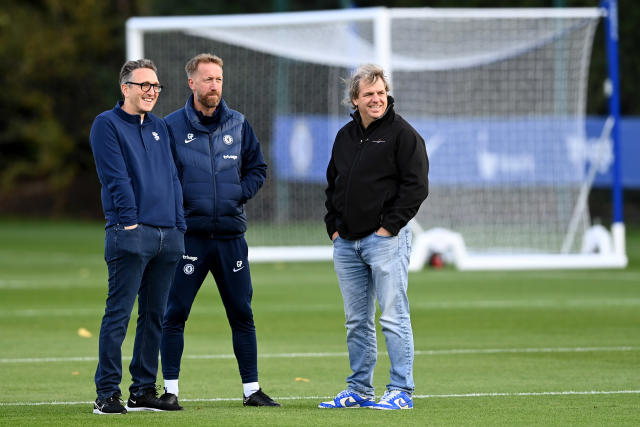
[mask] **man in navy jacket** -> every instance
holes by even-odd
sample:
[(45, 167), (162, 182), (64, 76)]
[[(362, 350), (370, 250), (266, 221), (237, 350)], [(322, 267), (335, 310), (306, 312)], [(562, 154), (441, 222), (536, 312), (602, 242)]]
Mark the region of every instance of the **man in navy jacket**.
[(172, 149), (183, 190), (187, 232), (185, 236), (185, 254), (177, 267), (164, 318), (161, 349), (163, 374), (166, 394), (177, 404), (179, 371), (184, 344), (184, 327), (197, 292), (210, 271), (213, 275), (221, 296), (232, 331), (233, 346), (242, 381), (245, 406), (280, 406), (261, 390), (258, 381), (256, 335), (251, 306), (252, 286), (247, 256), (245, 203), (254, 196), (264, 183), (267, 168), (257, 139), (251, 126), (242, 114), (229, 108), (222, 98), (223, 62), (219, 57), (209, 54), (200, 54), (188, 61), (185, 68), (192, 93), (184, 107), (165, 117), (171, 136)]
[[(158, 364), (162, 316), (176, 263), (184, 252), (184, 233), (186, 229), (183, 212), (182, 193), (169, 144), (169, 136), (164, 120), (150, 113), (162, 88), (158, 81), (155, 65), (149, 59), (125, 62), (120, 73), (120, 86), (125, 101), (119, 101), (114, 108), (97, 116), (91, 129), (90, 140), (97, 171), (102, 186), (101, 197), (106, 220), (105, 257), (108, 269), (108, 295), (99, 338), (99, 361), (95, 376), (97, 395), (93, 412), (97, 414), (114, 414), (146, 410), (174, 410), (180, 407), (157, 397), (155, 386)], [(129, 369), (133, 377), (126, 409), (120, 402), (121, 392), (119, 386), (122, 376), (121, 349), (136, 296), (138, 297), (138, 315), (133, 355)]]

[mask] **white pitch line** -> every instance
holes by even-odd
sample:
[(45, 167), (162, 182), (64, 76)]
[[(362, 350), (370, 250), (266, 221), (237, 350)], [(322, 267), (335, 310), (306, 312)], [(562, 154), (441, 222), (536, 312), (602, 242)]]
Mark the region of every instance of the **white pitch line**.
[(428, 301), (411, 303), (411, 309), (429, 309), (433, 310), (440, 309), (444, 310), (457, 309), (512, 309), (516, 308), (529, 309), (536, 309), (565, 308), (569, 309), (582, 308), (621, 307), (635, 307), (640, 306), (640, 298), (610, 298), (606, 299), (572, 299), (556, 301), (554, 300), (529, 300), (525, 301), (517, 300), (490, 300), (468, 301)]
[[(414, 399), (455, 398), (473, 398), (496, 397), (527, 397), (550, 396), (608, 395), (631, 394), (640, 394), (640, 390), (617, 390), (607, 391), (603, 390), (577, 391), (572, 390), (570, 391), (527, 392), (509, 392), (473, 393), (451, 394), (444, 394), (412, 395)], [(37, 406), (60, 405), (77, 405), (92, 404), (94, 401), (72, 401), (66, 402), (54, 401), (52, 402), (0, 402), (0, 407), (5, 406)], [(285, 401), (288, 400), (321, 400), (334, 398), (333, 394), (332, 396), (298, 396), (274, 397), (275, 400)], [(180, 402), (218, 402), (241, 401), (241, 398), (206, 398), (182, 399), (181, 397)]]
[[(457, 349), (435, 350), (418, 350), (414, 352), (416, 356), (461, 355), (486, 354), (498, 354), (505, 353), (509, 354), (526, 353), (573, 353), (596, 352), (621, 352), (640, 351), (640, 346), (613, 346), (611, 347), (569, 347), (547, 348), (525, 348), (481, 349)], [(0, 363), (6, 364), (13, 363), (38, 363), (61, 362), (94, 362), (98, 360), (97, 357), (47, 357), (43, 358), (1, 358)], [(284, 353), (262, 354), (258, 357), (264, 359), (271, 358), (312, 358), (335, 357), (348, 357), (348, 352), (322, 352), (314, 353)], [(220, 359), (234, 359), (236, 355), (230, 354), (213, 354), (209, 355), (184, 355), (183, 359), (197, 360)], [(387, 352), (379, 352), (378, 355), (382, 357), (386, 356)], [(123, 357), (123, 360), (130, 360), (130, 357)]]
[(640, 394), (640, 390), (627, 390), (605, 391), (596, 390), (588, 391), (575, 391), (530, 392), (517, 392), (495, 393), (479, 393), (457, 394), (427, 395), (413, 395), (412, 398), (422, 398), (426, 399), (431, 398), (456, 398), (479, 397), (516, 397), (539, 396), (555, 396), (578, 395), (605, 395), (628, 394)]
[(467, 354), (489, 354), (512, 353), (571, 353), (594, 352), (605, 352), (610, 351), (614, 352), (635, 351), (640, 350), (640, 347), (628, 346), (615, 346), (613, 347), (569, 347), (547, 348), (529, 348), (495, 349), (459, 349), (415, 351), (415, 355), (444, 355)]
[[(6, 358), (0, 359), (0, 363), (38, 363), (61, 362), (93, 362), (99, 359), (96, 357), (46, 357), (44, 358)], [(123, 358), (123, 360), (127, 360), (127, 358)]]

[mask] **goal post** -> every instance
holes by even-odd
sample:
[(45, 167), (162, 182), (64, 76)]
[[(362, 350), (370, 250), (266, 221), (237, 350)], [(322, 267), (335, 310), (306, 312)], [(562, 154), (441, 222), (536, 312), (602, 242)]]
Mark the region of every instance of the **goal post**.
[(606, 11), (605, 28), (606, 50), (607, 54), (608, 96), (609, 116), (613, 121), (611, 136), (613, 143), (613, 162), (612, 166), (613, 176), (612, 192), (613, 206), (613, 220), (612, 229), (614, 245), (614, 251), (619, 257), (624, 259), (626, 266), (626, 254), (625, 227), (623, 217), (623, 190), (621, 166), (621, 150), (620, 121), (621, 117), (620, 110), (620, 93), (618, 47), (618, 0), (603, 0), (602, 5)]
[[(349, 119), (350, 110), (340, 102), (347, 95), (342, 82), (361, 63), (378, 62), (388, 73), (397, 110), (423, 135), (430, 158), (430, 194), (411, 224), (414, 240), (410, 269), (421, 269), (435, 251), (461, 269), (609, 268), (626, 266), (620, 180), (614, 180), (614, 222), (611, 231), (591, 222), (587, 200), (595, 171), (613, 162), (614, 178), (619, 167), (619, 113), (612, 115), (600, 137), (587, 137), (585, 126), (588, 72), (595, 29), (604, 18), (608, 34), (617, 42), (616, 1), (605, 1), (602, 8), (539, 8), (485, 9), (371, 8), (264, 14), (130, 18), (127, 23), (127, 58), (147, 57), (155, 61), (165, 88), (154, 112), (161, 116), (181, 107), (190, 93), (183, 68), (188, 58), (202, 52), (215, 53), (225, 61), (225, 83), (223, 95), (230, 107), (245, 113), (261, 142), (269, 168), (266, 185), (246, 207), (250, 225), (247, 234), (251, 261), (328, 260), (333, 252), (323, 224), (325, 172), (335, 134)], [(612, 112), (617, 101), (617, 68), (609, 67)], [(617, 44), (608, 44), (608, 61), (617, 61)]]

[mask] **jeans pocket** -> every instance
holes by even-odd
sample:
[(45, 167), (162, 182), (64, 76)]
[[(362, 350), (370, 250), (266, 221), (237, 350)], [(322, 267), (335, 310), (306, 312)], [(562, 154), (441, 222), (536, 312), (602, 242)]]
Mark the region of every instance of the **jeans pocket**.
[(382, 239), (391, 239), (398, 236), (392, 236), (394, 235), (388, 236), (384, 236), (377, 233), (377, 231), (376, 231), (372, 234), (375, 236)]
[(137, 230), (141, 227), (139, 225), (136, 229), (128, 230), (124, 230), (124, 227), (120, 223), (106, 229), (105, 240), (105, 260), (108, 262), (121, 257), (124, 256), (140, 252), (140, 232)]
[(143, 224), (138, 224), (137, 228), (126, 230), (123, 225), (118, 225), (115, 231), (115, 247), (118, 252), (122, 252), (136, 254), (140, 254), (142, 250), (141, 241), (143, 237)]
[(113, 229), (117, 232), (125, 232), (123, 233), (130, 232), (139, 231), (143, 225), (143, 224), (138, 223), (136, 227), (130, 229), (126, 229), (124, 224), (118, 223), (113, 226)]

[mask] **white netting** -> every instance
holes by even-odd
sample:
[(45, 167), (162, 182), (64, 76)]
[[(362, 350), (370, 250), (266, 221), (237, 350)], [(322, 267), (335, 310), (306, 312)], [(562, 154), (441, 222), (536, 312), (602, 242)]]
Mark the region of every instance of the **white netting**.
[[(322, 220), (324, 213), (324, 173), (336, 131), (349, 120), (350, 110), (340, 103), (346, 94), (341, 79), (347, 77), (353, 68), (365, 62), (377, 62), (390, 69), (396, 108), (425, 138), (431, 162), (430, 195), (416, 218), (422, 228), (444, 227), (461, 233), (469, 251), (525, 253), (533, 252), (560, 253), (582, 184), (585, 180), (585, 146), (584, 123), (587, 75), (594, 32), (600, 16), (596, 9), (567, 9), (554, 14), (546, 10), (489, 10), (373, 9), (369, 10), (294, 14), (230, 16), (188, 18), (137, 18), (129, 23), (142, 34), (143, 55), (155, 61), (165, 88), (155, 112), (163, 115), (183, 106), (189, 92), (183, 67), (189, 58), (201, 52), (212, 52), (223, 58), (225, 78), (223, 95), (229, 106), (244, 113), (255, 129), (270, 167), (267, 184), (247, 207), (250, 224), (249, 240), (251, 245), (314, 245), (328, 243)], [(582, 225), (568, 252), (579, 250), (581, 232), (588, 223), (588, 212), (579, 212)]]

